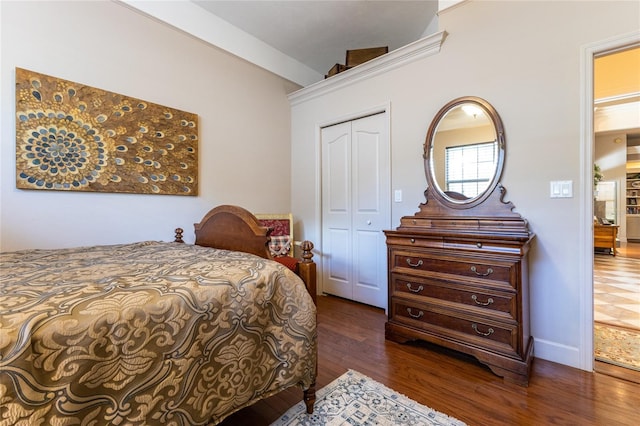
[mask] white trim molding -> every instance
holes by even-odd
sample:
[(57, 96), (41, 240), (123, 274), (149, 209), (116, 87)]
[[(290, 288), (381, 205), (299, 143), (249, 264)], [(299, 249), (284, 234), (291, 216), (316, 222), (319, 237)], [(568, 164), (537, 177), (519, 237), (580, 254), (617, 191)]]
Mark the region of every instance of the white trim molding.
[(292, 93), (288, 97), (292, 106), (302, 103), (331, 92), (389, 71), (396, 68), (438, 53), (447, 34), (444, 30), (428, 36), (360, 65)]
[(601, 106), (597, 104), (594, 114), (594, 132), (596, 133), (627, 129), (635, 129), (640, 128), (640, 101), (634, 101), (625, 103)]
[(449, 10), (452, 8), (456, 7), (463, 3), (467, 2), (467, 0), (439, 0), (438, 5), (438, 15), (444, 11)]

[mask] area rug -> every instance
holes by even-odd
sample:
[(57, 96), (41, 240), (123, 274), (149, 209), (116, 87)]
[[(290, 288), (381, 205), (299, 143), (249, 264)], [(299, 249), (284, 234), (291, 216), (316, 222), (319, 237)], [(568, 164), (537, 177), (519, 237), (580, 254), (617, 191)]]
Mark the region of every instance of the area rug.
[(325, 387), (317, 391), (314, 413), (310, 415), (306, 414), (306, 408), (302, 401), (290, 409), (278, 420), (271, 426), (352, 425), (421, 425), (465, 426), (465, 423), (422, 405), (392, 390), (364, 375), (354, 370), (350, 370)]
[(640, 331), (616, 326), (602, 323), (594, 323), (594, 351), (596, 360), (604, 362), (622, 367), (640, 371)]

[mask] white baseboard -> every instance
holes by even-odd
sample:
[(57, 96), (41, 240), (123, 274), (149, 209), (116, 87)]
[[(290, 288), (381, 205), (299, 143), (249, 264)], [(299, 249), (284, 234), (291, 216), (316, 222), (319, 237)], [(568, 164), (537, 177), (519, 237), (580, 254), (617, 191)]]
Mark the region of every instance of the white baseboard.
[(535, 357), (576, 368), (580, 368), (580, 354), (578, 348), (565, 345), (537, 338), (534, 341), (534, 355)]

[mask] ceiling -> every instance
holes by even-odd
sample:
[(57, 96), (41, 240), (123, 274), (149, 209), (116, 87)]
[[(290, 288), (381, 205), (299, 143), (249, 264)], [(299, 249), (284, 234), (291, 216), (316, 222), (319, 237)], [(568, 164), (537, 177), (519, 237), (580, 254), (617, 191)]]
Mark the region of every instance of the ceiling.
[[(625, 110), (634, 111), (629, 114), (636, 114), (633, 122), (637, 122), (640, 115), (640, 71), (640, 47), (635, 47), (618, 51), (598, 57), (594, 60), (594, 99), (596, 107), (594, 114), (596, 119), (604, 120), (600, 117), (614, 116), (618, 114), (624, 114)], [(640, 128), (627, 129), (627, 146), (640, 146)]]
[(305, 0), (275, 1), (243, 1), (191, 0), (196, 4), (211, 13), (323, 75), (337, 63), (345, 64), (346, 50), (387, 46), (392, 51), (437, 31), (437, 20), (438, 0), (409, 1), (403, 0), (380, 1), (360, 0), (309, 1)]
[(597, 57), (594, 62), (594, 98), (596, 102), (601, 104), (612, 103), (623, 101), (629, 101), (629, 94), (633, 94), (637, 98), (640, 93), (640, 62), (640, 47), (634, 47)]

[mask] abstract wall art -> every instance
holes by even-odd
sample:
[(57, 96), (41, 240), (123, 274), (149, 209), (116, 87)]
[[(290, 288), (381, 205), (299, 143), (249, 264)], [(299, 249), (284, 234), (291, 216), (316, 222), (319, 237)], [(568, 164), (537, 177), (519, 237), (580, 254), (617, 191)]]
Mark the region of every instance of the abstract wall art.
[(16, 68), (16, 186), (20, 189), (29, 189), (151, 194), (197, 195), (198, 183), (198, 115), (23, 69)]

